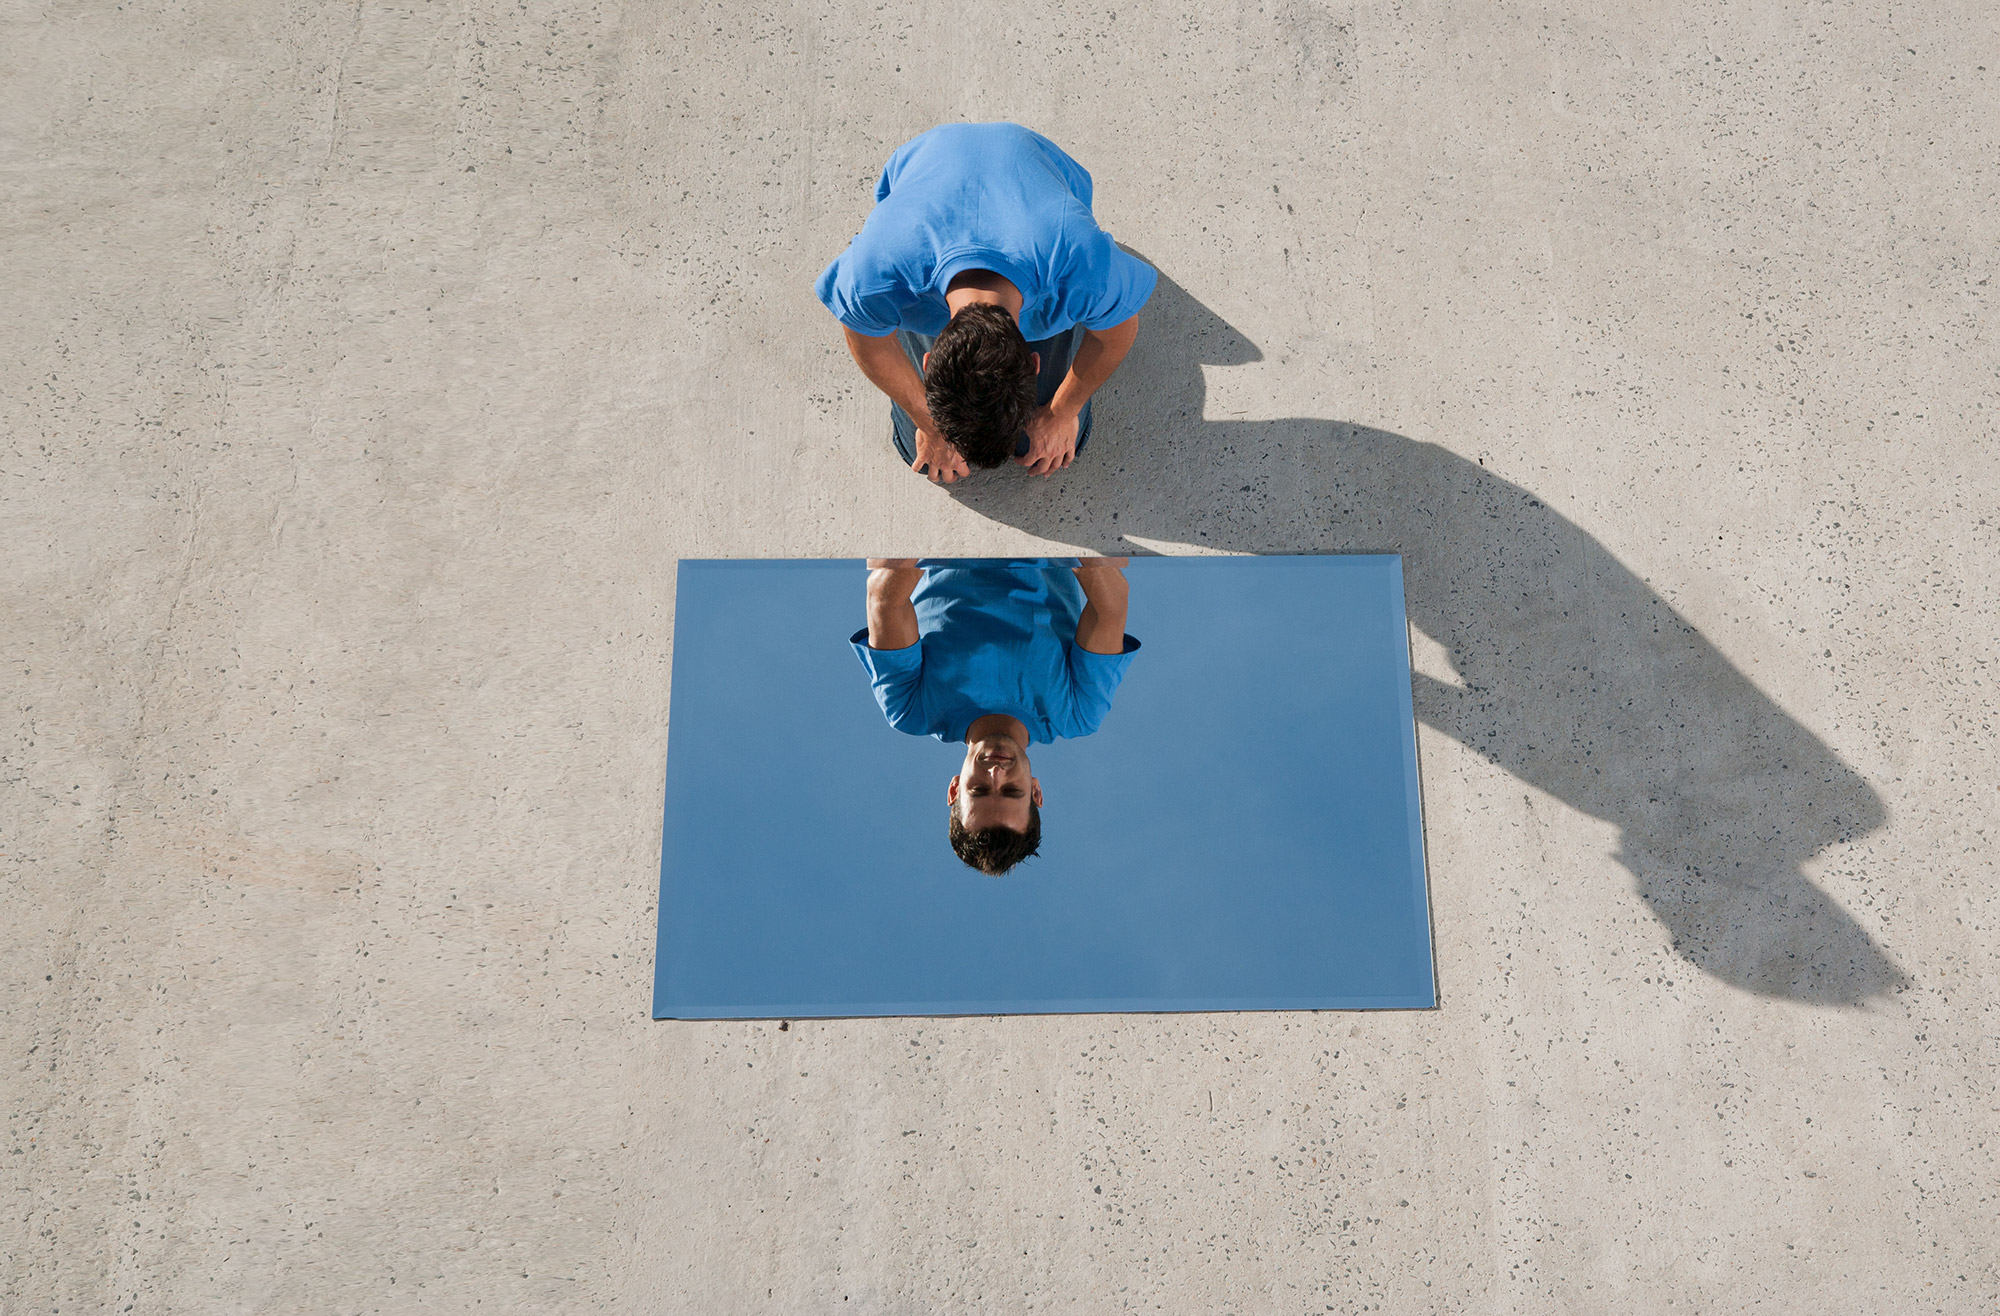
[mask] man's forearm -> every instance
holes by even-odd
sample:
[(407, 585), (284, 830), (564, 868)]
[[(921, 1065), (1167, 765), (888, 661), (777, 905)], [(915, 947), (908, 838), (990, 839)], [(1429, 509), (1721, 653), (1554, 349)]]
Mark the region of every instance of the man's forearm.
[(843, 326), (843, 332), (851, 355), (866, 378), (899, 406), (916, 422), (919, 429), (934, 431), (925, 400), (923, 380), (894, 334), (881, 338), (870, 337)]
[(1102, 566), (1084, 566), (1075, 573), (1087, 601), (1079, 619), (1076, 640), (1077, 646), (1089, 652), (1103, 654), (1122, 654), (1128, 609), (1129, 587), (1123, 572), (1117, 568)]
[(1123, 323), (1102, 331), (1086, 330), (1066, 376), (1049, 405), (1052, 411), (1065, 416), (1078, 416), (1091, 396), (1116, 370), (1129, 352), (1138, 332), (1138, 317), (1134, 316)]
[(922, 571), (914, 566), (876, 567), (872, 561), (867, 586), (868, 645), (871, 649), (888, 650), (908, 648), (920, 640), (919, 622), (910, 596), (922, 578)]

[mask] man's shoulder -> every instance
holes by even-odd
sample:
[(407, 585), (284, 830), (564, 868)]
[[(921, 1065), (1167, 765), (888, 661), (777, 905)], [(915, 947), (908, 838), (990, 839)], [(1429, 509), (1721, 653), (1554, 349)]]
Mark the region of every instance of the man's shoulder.
[(896, 151), (897, 155), (941, 147), (954, 148), (973, 143), (988, 145), (1003, 143), (1037, 143), (1053, 147), (1049, 139), (1023, 125), (1009, 121), (990, 121), (986, 122), (956, 122), (939, 125), (911, 139)]
[(943, 124), (906, 142), (891, 155), (878, 188), (878, 202), (891, 199), (904, 174), (911, 172), (935, 176), (961, 171), (989, 174), (998, 168), (1004, 171), (1009, 160), (1053, 166), (1072, 185), (1089, 177), (1076, 162), (1053, 141), (1032, 129), (1010, 121)]

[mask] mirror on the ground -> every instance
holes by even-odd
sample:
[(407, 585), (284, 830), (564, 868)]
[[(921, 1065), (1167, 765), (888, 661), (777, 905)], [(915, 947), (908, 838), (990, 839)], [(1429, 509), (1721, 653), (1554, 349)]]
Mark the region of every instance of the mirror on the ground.
[(655, 1015), (679, 1017), (1426, 1006), (1433, 1001), (1408, 655), (1398, 557), (911, 559), (682, 562), (677, 599)]

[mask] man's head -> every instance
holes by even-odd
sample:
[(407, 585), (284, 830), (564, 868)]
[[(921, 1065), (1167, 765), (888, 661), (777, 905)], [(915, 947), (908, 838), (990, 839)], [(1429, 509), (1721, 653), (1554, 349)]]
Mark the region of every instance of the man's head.
[(998, 305), (981, 302), (961, 307), (934, 341), (925, 359), (925, 403), (941, 434), (975, 468), (994, 468), (1014, 455), (1015, 442), (1035, 407), (1039, 356), (1030, 350), (1012, 313)]
[(1032, 777), (1024, 748), (1011, 736), (993, 733), (968, 742), (965, 763), (948, 786), (949, 836), (953, 849), (965, 864), (996, 877), (1037, 852), (1041, 833), (1039, 808), (1043, 798), (1039, 782)]

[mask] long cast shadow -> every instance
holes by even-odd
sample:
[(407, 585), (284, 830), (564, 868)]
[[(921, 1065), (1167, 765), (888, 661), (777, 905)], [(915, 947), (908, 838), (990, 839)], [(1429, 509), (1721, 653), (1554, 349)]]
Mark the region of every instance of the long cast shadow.
[(1094, 442), (1072, 469), (1044, 481), (1007, 467), (953, 487), (954, 496), (982, 514), (1042, 536), (1118, 554), (1150, 551), (1132, 536), (1252, 553), (1401, 551), (1411, 622), (1446, 649), (1461, 684), (1416, 676), (1418, 718), (1528, 783), (1621, 830), (1617, 855), (1680, 955), (1715, 977), (1751, 991), (1818, 1004), (1856, 1004), (1908, 981), (1862, 927), (1803, 874), (1802, 865), (1824, 850), (1882, 826), (1887, 815), (1875, 790), (1814, 735), (1755, 687), (1674, 609), (1592, 537), (1526, 490), (1443, 448), (1368, 427), (1308, 418), (1240, 422), (1205, 420), (1202, 366), (1260, 360), (1256, 347), (1164, 275), (1146, 311), (1138, 346), (1100, 400)]

